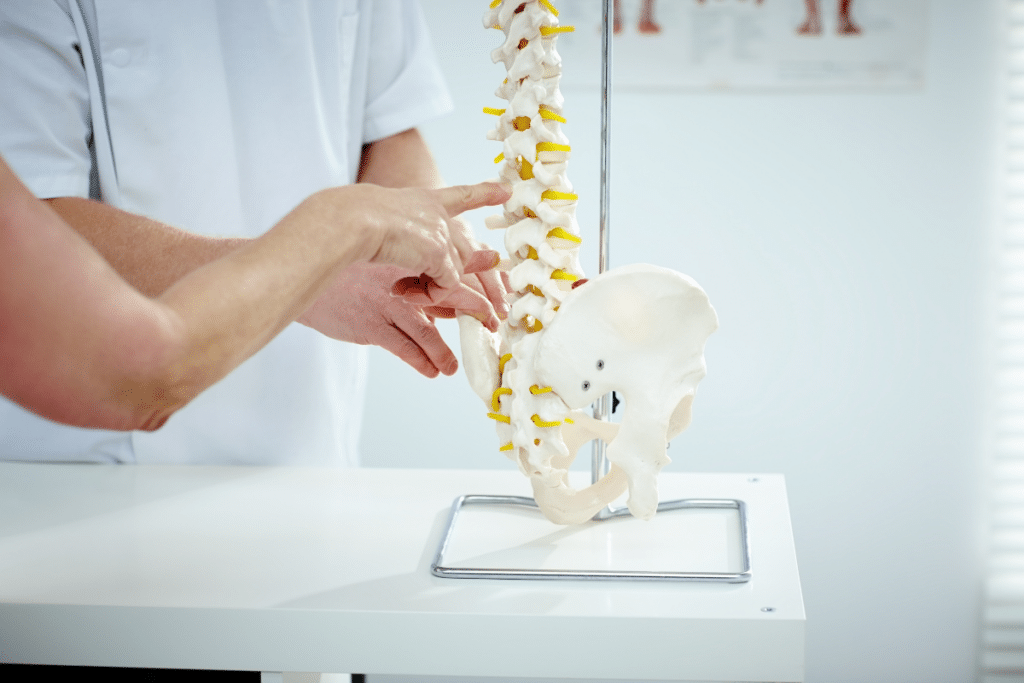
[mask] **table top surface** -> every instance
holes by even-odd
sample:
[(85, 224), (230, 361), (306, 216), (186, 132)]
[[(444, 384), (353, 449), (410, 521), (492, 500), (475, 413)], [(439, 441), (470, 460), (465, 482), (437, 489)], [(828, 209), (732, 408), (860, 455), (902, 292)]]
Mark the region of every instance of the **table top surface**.
[[(769, 474), (663, 474), (659, 480), (662, 498), (738, 498), (747, 504), (753, 580), (743, 584), (459, 580), (433, 577), (429, 571), (454, 498), (467, 493), (529, 495), (529, 482), (516, 471), (52, 465), (0, 463), (0, 639), (11, 643), (0, 660), (111, 665), (116, 647), (101, 644), (113, 632), (136, 643), (133, 653), (112, 664), (277, 670), (325, 670), (463, 675), (584, 676), (693, 680), (712, 672), (710, 663), (682, 676), (658, 656), (641, 665), (615, 669), (616, 656), (590, 653), (588, 663), (558, 664), (567, 648), (648, 641), (655, 632), (677, 651), (679, 638), (698, 639), (688, 647), (707, 649), (712, 642), (764, 639), (768, 649), (799, 640), (802, 671), (804, 613), (783, 477)], [(558, 546), (586, 537), (586, 527), (540, 527), (541, 538), (521, 546), (535, 557), (557, 556)], [(656, 545), (639, 544), (655, 565), (701, 558), (682, 538)], [(507, 651), (522, 652), (524, 639), (536, 647), (552, 641), (563, 644), (532, 663), (512, 660)], [(616, 539), (645, 538), (658, 528), (634, 519), (623, 520)], [(800, 680), (790, 658), (779, 657), (775, 680)], [(68, 634), (43, 641), (30, 630), (56, 628)], [(453, 653), (476, 649), (470, 661), (455, 662)]]

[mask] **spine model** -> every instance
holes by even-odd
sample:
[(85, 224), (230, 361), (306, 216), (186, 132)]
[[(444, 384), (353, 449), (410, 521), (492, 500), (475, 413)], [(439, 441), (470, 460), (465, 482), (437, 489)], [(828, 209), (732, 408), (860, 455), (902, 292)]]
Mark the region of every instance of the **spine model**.
[(492, 61), (503, 63), (509, 74), (495, 94), (508, 102), (504, 108), (484, 108), (499, 120), (488, 138), (502, 142), (504, 151), (497, 157), (501, 178), (513, 186), (512, 198), (504, 205), (504, 215), (488, 217), (487, 227), (494, 230), (504, 229), (509, 272), (511, 313), (500, 331), (498, 388), (492, 392), (490, 417), (497, 421), (501, 448), (528, 476), (561, 478), (551, 470), (551, 458), (569, 456), (559, 431), (568, 413), (566, 405), (536, 378), (535, 363), (540, 331), (553, 321), (566, 294), (582, 276), (578, 255), (581, 240), (575, 216), (576, 196), (565, 174), (571, 149), (561, 129), (563, 101), (559, 88), (562, 62), (555, 48), (558, 33), (574, 30), (559, 25), (558, 12), (548, 0), (501, 0), (493, 3), (483, 19), (485, 27), (498, 28), (506, 34), (503, 44), (492, 52)]
[[(559, 33), (573, 30), (559, 25), (557, 11), (549, 0), (495, 0), (483, 19), (486, 27), (501, 28), (506, 38), (491, 58), (506, 65), (508, 76), (495, 94), (508, 102), (505, 108), (484, 108), (498, 120), (489, 138), (502, 142), (500, 177), (512, 185), (512, 195), (501, 215), (487, 218), (488, 229), (505, 230), (506, 259), (502, 264), (513, 291), (507, 296), (512, 311), (495, 335), (470, 316), (459, 316), (463, 366), (472, 389), (488, 407), (488, 416), (496, 422), (500, 448), (529, 476), (538, 507), (551, 521), (561, 524), (581, 524), (628, 490), (627, 506), (634, 516), (650, 520), (658, 508), (657, 474), (668, 461), (667, 443), (689, 425), (696, 386), (706, 373), (703, 351), (708, 336), (717, 328), (717, 316), (702, 288), (684, 274), (648, 264), (634, 264), (617, 268), (584, 282), (579, 263), (580, 231), (575, 218), (576, 196), (565, 174), (571, 149), (561, 129), (563, 100), (559, 90), (561, 61), (554, 44)], [(590, 486), (576, 490), (569, 484), (569, 467), (582, 445), (596, 438), (606, 442), (610, 471)], [(584, 411), (596, 398), (616, 390), (624, 405), (620, 424), (595, 419)]]

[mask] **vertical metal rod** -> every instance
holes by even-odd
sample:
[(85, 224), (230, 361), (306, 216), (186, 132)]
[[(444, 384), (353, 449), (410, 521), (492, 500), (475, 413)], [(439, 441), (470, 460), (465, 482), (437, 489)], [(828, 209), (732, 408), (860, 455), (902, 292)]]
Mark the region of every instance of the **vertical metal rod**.
[[(610, 168), (610, 107), (613, 27), (614, 23), (613, 0), (603, 0), (601, 92), (600, 197), (599, 232), (599, 275), (608, 269), (610, 186), (609, 180)], [(609, 469), (605, 451), (605, 442), (596, 438), (593, 443), (591, 475), (592, 483), (596, 483)], [(610, 396), (605, 395), (598, 400), (594, 409), (594, 418), (600, 420), (607, 420), (609, 415)]]
[(608, 249), (609, 245), (610, 175), (610, 103), (612, 68), (613, 12), (612, 8), (613, 0), (604, 0), (602, 42), (601, 98), (600, 189), (599, 241), (599, 275), (608, 269), (609, 258)]

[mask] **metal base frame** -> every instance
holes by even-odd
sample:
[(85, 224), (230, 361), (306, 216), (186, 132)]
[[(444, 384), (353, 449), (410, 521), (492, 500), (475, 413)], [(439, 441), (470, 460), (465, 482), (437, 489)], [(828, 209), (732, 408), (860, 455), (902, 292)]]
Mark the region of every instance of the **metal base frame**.
[[(739, 516), (742, 569), (738, 572), (624, 571), (602, 570), (514, 569), (461, 567), (445, 566), (445, 556), (461, 510), (469, 505), (507, 506), (539, 510), (537, 503), (530, 497), (498, 495), (462, 495), (453, 502), (448, 523), (431, 567), (432, 574), (442, 578), (521, 580), (648, 581), (744, 583), (752, 579), (746, 513), (746, 506), (742, 500), (730, 499), (684, 499), (661, 502), (658, 507), (658, 513), (688, 509), (737, 509)], [(629, 515), (628, 509), (623, 508), (606, 508), (607, 514), (594, 519), (598, 521)]]

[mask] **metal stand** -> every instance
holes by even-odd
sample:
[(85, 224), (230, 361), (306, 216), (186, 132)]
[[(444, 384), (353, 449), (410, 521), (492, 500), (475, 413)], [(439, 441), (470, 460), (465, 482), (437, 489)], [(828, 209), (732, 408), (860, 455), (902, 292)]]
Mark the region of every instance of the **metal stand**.
[[(673, 510), (715, 509), (736, 509), (739, 514), (741, 547), (740, 556), (741, 566), (738, 572), (643, 571), (638, 570), (628, 571), (592, 569), (585, 570), (453, 567), (445, 565), (445, 554), (449, 547), (459, 514), (464, 507), (472, 505), (509, 506), (536, 510), (538, 506), (532, 498), (519, 496), (477, 495), (464, 495), (454, 501), (446, 530), (432, 564), (432, 574), (445, 578), (564, 580), (600, 581), (605, 580), (745, 583), (751, 578), (746, 516), (746, 507), (743, 501), (734, 499), (691, 499), (667, 501), (658, 505), (658, 514)], [(609, 512), (602, 520), (628, 516), (628, 511), (624, 508)]]
[[(454, 501), (446, 530), (431, 566), (433, 575), (444, 578), (574, 580), (674, 581), (742, 583), (750, 581), (751, 573), (745, 504), (739, 499), (692, 499), (665, 501), (658, 505), (658, 513), (676, 510), (711, 509), (736, 509), (739, 515), (741, 569), (737, 572), (641, 571), (476, 568), (445, 566), (445, 553), (449, 547), (460, 511), (469, 505), (498, 506), (538, 509), (536, 502), (529, 497), (490, 495), (464, 495)], [(610, 186), (610, 105), (613, 25), (612, 0), (603, 0), (602, 61), (601, 156), (599, 236), (599, 275), (608, 269)], [(599, 438), (593, 441), (591, 476), (592, 484), (608, 473), (610, 466), (606, 456), (606, 443)], [(614, 508), (607, 506), (592, 518), (598, 522), (630, 515), (626, 507)], [(594, 419), (607, 420), (612, 396), (604, 395), (597, 400), (594, 409)]]

